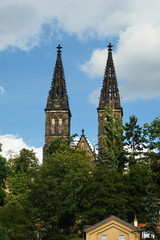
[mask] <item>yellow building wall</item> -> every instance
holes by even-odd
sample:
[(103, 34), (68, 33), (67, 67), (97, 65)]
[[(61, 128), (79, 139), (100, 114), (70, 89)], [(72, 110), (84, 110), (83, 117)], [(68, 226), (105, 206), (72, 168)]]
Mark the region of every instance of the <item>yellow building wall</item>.
[(124, 240), (139, 240), (140, 238), (140, 237), (139, 233), (136, 232), (132, 233), (133, 229), (117, 221), (113, 220), (109, 222), (108, 222), (96, 227), (97, 228), (93, 229), (86, 233), (86, 240), (102, 240), (102, 236), (105, 235), (107, 238), (107, 240), (119, 240), (119, 236), (124, 236)]

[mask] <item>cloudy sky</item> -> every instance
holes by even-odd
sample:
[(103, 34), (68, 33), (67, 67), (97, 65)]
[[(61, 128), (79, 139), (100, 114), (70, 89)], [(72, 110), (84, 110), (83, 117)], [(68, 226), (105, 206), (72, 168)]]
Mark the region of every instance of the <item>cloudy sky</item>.
[(0, 7), (0, 115), (1, 123), (0, 140), (3, 144), (6, 152), (17, 152), (17, 147), (32, 147), (39, 152), (44, 143), (44, 132), (45, 118), (44, 111), (51, 82), (56, 56), (56, 47), (59, 43), (63, 46), (62, 55), (66, 81), (72, 115), (71, 132), (80, 134), (83, 127), (86, 135), (92, 143), (97, 143), (97, 109), (99, 92), (102, 85), (104, 69), (107, 56), (107, 46), (110, 41), (114, 45), (113, 54), (122, 104), (124, 111), (124, 122), (128, 121), (130, 115), (134, 114), (138, 117), (139, 123), (150, 122), (159, 115), (160, 103), (160, 16), (159, 12), (160, 6), (160, 0), (54, 0), (1, 0)]

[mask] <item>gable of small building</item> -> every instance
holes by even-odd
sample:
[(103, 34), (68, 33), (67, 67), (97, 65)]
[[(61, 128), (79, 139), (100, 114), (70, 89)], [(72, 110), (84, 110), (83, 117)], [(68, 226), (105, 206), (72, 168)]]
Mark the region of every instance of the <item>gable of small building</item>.
[(134, 232), (137, 228), (130, 224), (114, 216), (110, 216), (110, 217), (96, 224), (91, 226), (84, 229), (84, 231), (86, 234), (86, 240), (138, 240), (140, 239), (140, 235), (138, 232)]

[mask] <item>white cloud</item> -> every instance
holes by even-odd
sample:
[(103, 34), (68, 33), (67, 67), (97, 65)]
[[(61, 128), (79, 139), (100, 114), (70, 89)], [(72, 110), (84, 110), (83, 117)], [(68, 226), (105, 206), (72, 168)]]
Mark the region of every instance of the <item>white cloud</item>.
[[(19, 48), (23, 50), (28, 50), (40, 44), (41, 42), (50, 38), (50, 34), (57, 38), (59, 32), (64, 32), (76, 35), (80, 38), (95, 38), (104, 39), (111, 36), (116, 36), (118, 40), (117, 50), (114, 57), (116, 65), (118, 79), (122, 81), (124, 85), (120, 86), (123, 99), (130, 100), (137, 98), (151, 98), (159, 96), (160, 88), (160, 50), (159, 46), (160, 38), (160, 16), (159, 12), (160, 6), (160, 1), (156, 0), (152, 1), (148, 0), (96, 0), (85, 0), (85, 2), (80, 0), (22, 0), (4, 0), (0, 6), (0, 50), (4, 50), (11, 46)], [(92, 77), (104, 72), (105, 58), (105, 50), (98, 49), (94, 51), (90, 60), (81, 66), (81, 69)], [(47, 26), (50, 31), (46, 36), (44, 26)]]
[(24, 148), (32, 150), (36, 153), (37, 159), (38, 157), (40, 164), (42, 161), (42, 148), (29, 147), (24, 141), (23, 139), (14, 135), (8, 134), (4, 135), (1, 135), (0, 138), (0, 142), (2, 145), (2, 156), (6, 157), (8, 160), (11, 157), (13, 157), (18, 154), (21, 149)]
[(131, 26), (145, 23), (149, 21), (155, 26), (160, 24), (159, 14), (158, 10), (160, 6), (159, 0), (155, 0), (154, 4), (149, 0), (141, 0), (140, 4), (138, 0), (93, 0), (85, 0), (85, 2), (80, 0), (44, 0), (46, 1), (38, 0), (13, 0), (5, 0), (0, 7), (0, 49), (3, 50), (10, 46), (21, 48), (19, 49), (27, 50), (38, 45), (44, 38), (43, 31), (45, 25), (49, 26), (50, 31), (55, 34), (59, 31), (66, 32), (70, 34), (74, 34), (81, 38), (83, 37), (88, 38), (96, 37), (99, 38), (105, 38), (109, 36), (117, 36)]
[(5, 92), (4, 88), (0, 86), (0, 95), (3, 95)]
[(101, 89), (100, 88), (95, 90), (90, 94), (89, 99), (90, 103), (92, 103), (96, 105), (97, 107), (98, 105), (100, 95), (100, 91)]
[(115, 0), (88, 0), (84, 1), (76, 0), (44, 0), (46, 1), (38, 0), (13, 0), (15, 1), (5, 0), (5, 2), (1, 3), (0, 10), (0, 49), (3, 50), (10, 46), (19, 48), (25, 50), (27, 50), (39, 45), (43, 37), (43, 26), (48, 25), (53, 34), (59, 31), (66, 32), (70, 34), (74, 34), (80, 37), (105, 37), (111, 35), (115, 35), (126, 25), (128, 17), (127, 13), (128, 9), (128, 5), (127, 0), (123, 0), (119, 1)]
[(95, 49), (92, 53), (90, 60), (88, 61), (84, 64), (80, 66), (80, 69), (84, 72), (89, 76), (91, 77), (95, 77), (102, 76), (104, 72), (106, 61), (106, 57), (107, 57), (106, 53), (106, 49)]
[[(148, 24), (142, 24), (144, 25), (135, 26), (128, 28), (120, 34), (118, 46), (117, 50), (113, 54), (117, 74), (118, 78), (118, 82), (120, 86), (120, 93), (124, 100), (134, 100), (139, 98), (143, 99), (147, 99), (160, 97), (160, 50), (159, 46), (160, 38), (160, 27), (155, 29), (152, 25)], [(81, 66), (81, 70), (83, 71), (91, 77), (103, 76), (106, 61), (107, 51), (106, 49), (95, 49), (92, 54), (89, 60)], [(91, 94), (93, 103), (94, 99), (97, 102), (95, 95), (96, 90)]]
[(160, 97), (160, 51), (159, 47), (160, 37), (160, 27), (156, 29), (150, 24), (144, 24), (140, 26), (128, 28), (120, 37), (119, 44), (116, 54), (115, 58), (116, 62), (117, 71), (119, 79), (123, 80), (123, 83), (121, 87), (121, 94), (125, 100), (132, 100), (138, 98), (148, 99), (151, 98)]

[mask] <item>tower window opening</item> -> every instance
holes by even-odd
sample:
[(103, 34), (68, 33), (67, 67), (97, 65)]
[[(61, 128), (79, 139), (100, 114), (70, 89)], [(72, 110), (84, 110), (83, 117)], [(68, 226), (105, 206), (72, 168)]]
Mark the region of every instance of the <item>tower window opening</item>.
[(55, 119), (53, 119), (55, 118), (51, 119), (51, 134), (55, 134), (55, 127), (56, 123), (55, 125)]
[(61, 117), (58, 121), (58, 133), (61, 134), (62, 132), (62, 121)]

